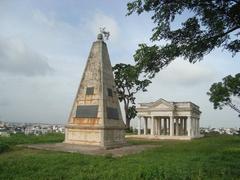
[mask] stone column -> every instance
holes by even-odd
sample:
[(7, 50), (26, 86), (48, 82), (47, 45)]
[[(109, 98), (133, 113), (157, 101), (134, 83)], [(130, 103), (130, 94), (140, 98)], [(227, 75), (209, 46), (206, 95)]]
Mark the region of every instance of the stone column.
[(179, 136), (179, 126), (178, 121), (179, 123), (179, 118), (176, 118), (176, 136)]
[(164, 135), (168, 134), (167, 133), (167, 120), (168, 119), (164, 118)]
[(196, 137), (198, 132), (196, 131), (198, 131), (197, 122), (197, 118), (195, 118), (195, 135)]
[(144, 135), (148, 134), (147, 133), (147, 127), (148, 129), (147, 125), (147, 122), (148, 118), (146, 117), (144, 117)]
[(198, 118), (198, 134), (200, 137), (200, 118)]
[(196, 136), (198, 136), (198, 122), (197, 118), (195, 118), (196, 126)]
[(170, 137), (170, 117), (168, 120), (168, 134)]
[(193, 131), (193, 135), (196, 136), (196, 128), (197, 130), (196, 125), (196, 118), (193, 118), (193, 128), (194, 126)]
[(197, 133), (196, 134), (198, 137), (200, 133), (198, 132), (200, 132), (199, 127), (199, 118), (196, 118), (196, 125), (197, 123), (196, 128), (197, 126), (197, 132), (196, 130)]
[(195, 118), (195, 136), (197, 136), (197, 129), (198, 131), (197, 126), (197, 118)]
[(161, 135), (162, 123), (162, 118), (160, 116), (159, 121), (159, 135)]
[(199, 129), (198, 122), (198, 118), (196, 118), (196, 136), (198, 136)]
[(196, 118), (192, 117), (192, 136), (195, 137), (195, 119)]
[(139, 118), (138, 131), (138, 135), (142, 134), (141, 133), (141, 117), (142, 119), (141, 115)]
[(155, 135), (154, 129), (155, 131), (154, 127), (155, 129), (155, 125), (154, 121), (155, 119), (152, 115), (151, 120), (152, 124), (151, 131), (151, 135)]
[(182, 118), (182, 135), (186, 134), (185, 133), (184, 128), (185, 130), (184, 122), (185, 124), (185, 120), (183, 116)]
[(179, 121), (179, 134), (181, 137), (182, 133), (182, 118), (180, 116)]
[(159, 124), (158, 117), (155, 117), (155, 134), (158, 135), (159, 131)]
[(168, 135), (168, 131), (170, 131), (169, 126), (169, 120), (170, 119), (166, 118), (166, 135)]
[(185, 120), (183, 116), (182, 118), (182, 135), (186, 134), (185, 133)]
[(174, 136), (174, 121), (173, 116), (170, 116), (170, 136)]
[(157, 117), (153, 117), (154, 129), (154, 135), (157, 135)]
[(191, 137), (191, 117), (189, 116), (187, 116), (187, 128), (188, 136)]
[(174, 127), (174, 134), (176, 137), (176, 121), (175, 123), (176, 119), (176, 118), (173, 117)]
[(182, 117), (182, 131), (181, 135), (184, 135), (184, 117)]
[(186, 135), (186, 133), (187, 129), (186, 131), (187, 125), (187, 121), (184, 117), (184, 135)]

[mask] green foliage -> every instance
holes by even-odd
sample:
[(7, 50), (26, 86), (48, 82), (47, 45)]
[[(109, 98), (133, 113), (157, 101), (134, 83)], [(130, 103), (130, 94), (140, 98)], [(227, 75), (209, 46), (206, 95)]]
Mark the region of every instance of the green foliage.
[(9, 146), (1, 142), (0, 143), (0, 153), (5, 152), (9, 150)]
[(140, 76), (141, 71), (133, 65), (120, 63), (121, 64), (116, 64), (113, 68), (114, 77), (119, 100), (124, 102), (124, 106), (126, 117), (126, 125), (129, 130), (130, 126), (130, 120), (135, 117), (137, 113), (135, 103), (135, 94), (140, 91), (144, 91), (143, 92), (147, 91), (146, 87), (151, 83), (151, 81), (147, 79), (141, 79)]
[(32, 135), (17, 134), (13, 134), (9, 137), (0, 137), (0, 143), (2, 143), (11, 146), (11, 145), (24, 144), (28, 144), (45, 143), (62, 142), (64, 139), (64, 135), (59, 133), (49, 133), (47, 134), (38, 136)]
[[(151, 13), (153, 22), (157, 25), (153, 29), (153, 33), (151, 39), (154, 42), (164, 40), (168, 43), (163, 46), (153, 45), (152, 47), (145, 44), (140, 44), (138, 49), (135, 54), (134, 58), (138, 66), (142, 68), (149, 77), (153, 77), (160, 69), (168, 65), (170, 62), (178, 57), (182, 57), (193, 63), (203, 58), (203, 56), (209, 53), (215, 48), (221, 47), (234, 55), (240, 51), (240, 41), (238, 37), (240, 34), (240, 0), (234, 0), (222, 1), (216, 0), (201, 1), (197, 0), (180, 0), (182, 1), (174, 0), (135, 0), (127, 4), (128, 12), (127, 16), (135, 12), (138, 14), (145, 12)], [(180, 26), (173, 28), (172, 23), (176, 21), (176, 17), (185, 13), (186, 12), (189, 14), (186, 20), (182, 22)]]
[(77, 153), (67, 153), (19, 148), (0, 155), (0, 179), (125, 179), (200, 179), (239, 179), (240, 175), (240, 137), (236, 136), (214, 136), (190, 141), (130, 141), (129, 144), (158, 144), (158, 148), (147, 150), (138, 154), (130, 155), (118, 158), (114, 158), (109, 154), (105, 156), (97, 156), (85, 155)]
[(233, 100), (238, 99), (239, 101), (240, 97), (240, 72), (233, 77), (230, 75), (223, 78), (223, 82), (220, 82), (212, 84), (212, 85), (208, 93), (207, 93), (210, 97), (210, 102), (212, 102), (215, 110), (216, 109), (218, 108), (221, 109), (225, 106), (228, 106), (239, 113), (239, 118), (240, 116), (240, 108), (238, 103), (238, 105), (234, 104)]

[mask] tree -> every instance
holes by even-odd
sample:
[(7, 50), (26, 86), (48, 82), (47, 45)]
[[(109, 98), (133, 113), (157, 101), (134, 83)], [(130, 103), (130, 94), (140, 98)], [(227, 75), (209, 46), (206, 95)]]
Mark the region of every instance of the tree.
[(150, 80), (146, 79), (144, 79), (140, 80), (140, 71), (135, 67), (129, 64), (125, 64), (121, 63), (120, 64), (116, 64), (113, 68), (113, 72), (114, 74), (116, 87), (118, 95), (120, 102), (124, 101), (124, 108), (125, 112), (126, 124), (127, 129), (131, 128), (130, 127), (130, 123), (131, 119), (135, 117), (137, 113), (135, 103), (135, 94), (140, 91), (144, 91), (143, 92), (147, 91), (146, 88), (151, 82)]
[[(170, 0), (135, 0), (127, 4), (128, 11), (127, 15), (130, 15), (135, 12), (139, 14), (146, 12), (153, 14), (152, 19), (156, 25), (153, 29), (153, 33), (151, 39), (154, 43), (163, 40), (167, 41), (166, 45), (162, 46), (155, 45), (149, 46), (145, 44), (139, 44), (139, 48), (136, 52), (134, 56), (137, 66), (141, 69), (151, 78), (164, 67), (165, 67), (172, 61), (178, 57), (182, 57), (193, 63), (203, 58), (203, 56), (209, 53), (215, 48), (221, 47), (225, 50), (231, 52), (233, 56), (240, 51), (240, 42), (239, 38), (240, 32), (240, 0)], [(172, 24), (176, 19), (177, 16), (182, 14), (186, 15), (186, 11), (188, 15), (186, 20), (182, 22), (179, 27), (173, 27)]]
[(230, 75), (223, 78), (223, 82), (220, 82), (212, 84), (212, 85), (209, 92), (207, 93), (210, 97), (210, 102), (212, 102), (214, 107), (214, 109), (221, 109), (225, 106), (228, 106), (234, 110), (239, 113), (239, 118), (240, 116), (240, 102), (239, 104), (240, 96), (240, 72), (233, 77)]

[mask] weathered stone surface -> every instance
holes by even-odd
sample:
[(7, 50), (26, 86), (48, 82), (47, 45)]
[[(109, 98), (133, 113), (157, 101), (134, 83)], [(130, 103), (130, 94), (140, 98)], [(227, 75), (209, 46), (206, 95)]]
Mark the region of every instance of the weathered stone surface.
[[(104, 42), (102, 38), (98, 38), (98, 40), (93, 43), (87, 62), (76, 97), (74, 101), (71, 113), (66, 128), (65, 143), (80, 144), (96, 145), (104, 147), (112, 147), (121, 145), (125, 143), (124, 132), (125, 126), (122, 117), (119, 103), (118, 98), (116, 92), (112, 68), (109, 57), (106, 43)], [(109, 109), (114, 110), (114, 111), (109, 112)]]

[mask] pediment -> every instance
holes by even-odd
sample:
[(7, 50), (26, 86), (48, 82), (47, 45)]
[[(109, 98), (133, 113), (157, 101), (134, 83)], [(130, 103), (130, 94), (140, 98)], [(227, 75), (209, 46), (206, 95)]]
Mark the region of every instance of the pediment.
[(156, 101), (151, 104), (150, 108), (162, 109), (167, 110), (165, 109), (173, 110), (174, 108), (173, 104), (163, 99), (160, 99)]

